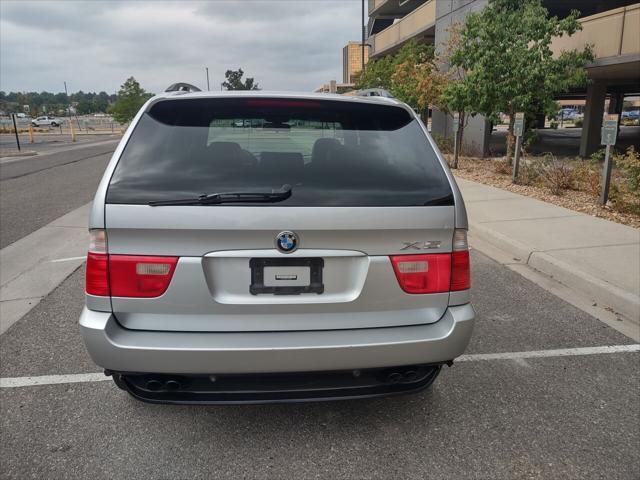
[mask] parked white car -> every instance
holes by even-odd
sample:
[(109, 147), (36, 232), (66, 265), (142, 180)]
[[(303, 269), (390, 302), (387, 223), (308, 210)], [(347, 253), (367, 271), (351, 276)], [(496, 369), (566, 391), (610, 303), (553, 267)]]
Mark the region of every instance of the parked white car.
[(36, 127), (45, 126), (50, 126), (55, 127), (60, 126), (62, 122), (59, 120), (53, 117), (47, 116), (41, 116), (32, 120), (32, 125)]

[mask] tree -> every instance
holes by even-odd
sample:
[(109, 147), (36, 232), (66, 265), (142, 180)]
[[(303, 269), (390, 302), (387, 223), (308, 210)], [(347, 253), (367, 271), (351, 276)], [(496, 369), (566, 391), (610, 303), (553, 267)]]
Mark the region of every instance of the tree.
[(143, 105), (153, 94), (146, 92), (135, 79), (134, 77), (129, 77), (119, 90), (115, 104), (111, 107), (110, 112), (115, 120), (122, 124), (130, 122), (134, 117)]
[[(454, 156), (452, 168), (457, 168), (459, 156), (464, 136), (464, 131), (467, 125), (470, 116), (475, 116), (476, 112), (473, 111), (474, 104), (475, 86), (465, 75), (464, 70), (458, 66), (452, 65), (448, 70), (448, 81), (444, 87), (439, 103), (442, 110), (446, 113), (458, 113), (458, 120), (456, 136), (456, 147), (454, 150)], [(449, 59), (460, 46), (461, 38), (461, 25), (457, 23), (450, 26), (448, 30), (448, 39), (444, 54), (445, 59)]]
[(446, 77), (437, 70), (435, 52), (433, 45), (419, 44), (414, 40), (410, 40), (394, 55), (390, 55), (371, 62), (367, 65), (364, 71), (359, 74), (356, 83), (357, 89), (376, 88), (382, 88), (388, 90), (397, 98), (422, 112), (424, 112), (440, 98), (443, 88), (446, 83)]
[(237, 70), (226, 70), (225, 75), (226, 81), (221, 85), (227, 90), (260, 90), (258, 83), (254, 82), (254, 77), (247, 77), (243, 82), (242, 78), (245, 72), (240, 68)]
[(546, 114), (554, 109), (554, 96), (571, 88), (585, 85), (587, 81), (586, 63), (594, 58), (589, 45), (583, 50), (564, 51), (555, 57), (550, 47), (553, 37), (571, 35), (582, 28), (578, 20), (579, 12), (575, 11), (565, 18), (550, 17), (540, 0), (491, 0), (486, 8), (468, 15), (460, 33), (460, 44), (450, 58), (451, 65), (464, 71), (464, 82), (458, 87), (461, 98), (471, 99), (471, 109), (496, 122), (501, 111), (509, 116), (509, 131), (507, 141), (507, 157), (510, 161), (513, 142), (513, 126), (516, 112), (536, 113), (541, 107)]

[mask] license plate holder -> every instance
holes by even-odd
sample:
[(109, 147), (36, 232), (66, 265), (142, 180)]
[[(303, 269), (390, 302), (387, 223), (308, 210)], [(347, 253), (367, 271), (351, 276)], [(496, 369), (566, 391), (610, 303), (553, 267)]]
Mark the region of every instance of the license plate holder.
[[(312, 293), (321, 294), (324, 292), (323, 277), (323, 272), (324, 262), (322, 258), (252, 258), (249, 263), (251, 271), (251, 284), (249, 290), (252, 295), (266, 294), (285, 295), (296, 295), (306, 293)], [(279, 286), (265, 285), (265, 267), (309, 267), (309, 285), (283, 286)]]

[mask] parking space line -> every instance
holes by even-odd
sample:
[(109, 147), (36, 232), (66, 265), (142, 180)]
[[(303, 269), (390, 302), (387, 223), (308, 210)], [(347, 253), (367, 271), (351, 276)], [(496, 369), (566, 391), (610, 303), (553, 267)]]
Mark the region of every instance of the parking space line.
[[(631, 344), (629, 345), (622, 345), (574, 348), (546, 350), (484, 354), (474, 354), (464, 355), (455, 360), (455, 362), (466, 362), (500, 360), (518, 360), (532, 358), (577, 356), (621, 353), (640, 352), (640, 344)], [(84, 374), (50, 375), (29, 377), (18, 377), (0, 378), (0, 388), (10, 388), (60, 384), (96, 382), (112, 380), (102, 373), (87, 373)]]
[(640, 344), (632, 344), (628, 345), (603, 346), (593, 347), (587, 347), (560, 349), (517, 352), (511, 352), (487, 354), (475, 354), (463, 355), (454, 361), (456, 362), (498, 360), (510, 360), (532, 358), (553, 357), (574, 356), (634, 352), (640, 352)]
[(89, 373), (87, 374), (48, 375), (44, 376), (26, 377), (0, 378), (0, 388), (10, 388), (31, 386), (61, 384), (95, 382), (111, 380), (111, 377), (104, 376), (104, 373)]
[(84, 255), (82, 256), (72, 257), (56, 259), (55, 260), (51, 260), (50, 263), (55, 263), (73, 261), (82, 260), (86, 259), (86, 255)]

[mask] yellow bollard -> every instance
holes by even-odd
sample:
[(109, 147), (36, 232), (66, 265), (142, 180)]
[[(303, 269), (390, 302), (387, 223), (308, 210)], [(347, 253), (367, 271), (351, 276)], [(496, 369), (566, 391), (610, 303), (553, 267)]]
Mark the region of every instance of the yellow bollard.
[(34, 143), (33, 127), (30, 123), (29, 128), (29, 132), (28, 130), (29, 135), (30, 143)]
[(75, 131), (72, 120), (69, 120), (70, 129), (72, 142), (76, 142), (77, 140)]

